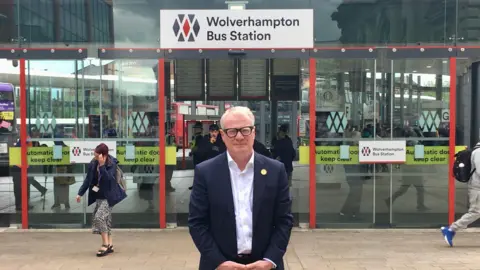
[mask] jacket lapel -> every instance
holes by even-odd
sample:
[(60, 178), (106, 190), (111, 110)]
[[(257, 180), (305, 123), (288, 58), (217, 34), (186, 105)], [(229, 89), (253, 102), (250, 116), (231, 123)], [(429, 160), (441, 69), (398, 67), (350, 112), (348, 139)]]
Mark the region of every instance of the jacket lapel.
[(217, 185), (219, 191), (221, 191), (222, 201), (226, 206), (227, 215), (222, 215), (223, 225), (226, 233), (225, 237), (225, 241), (227, 241), (232, 248), (228, 253), (235, 254), (237, 253), (237, 241), (236, 224), (234, 202), (233, 192), (232, 187), (230, 173), (227, 156), (226, 152), (222, 154), (220, 161), (217, 171), (211, 173), (216, 178), (215, 185)]
[[(252, 215), (253, 221), (253, 229), (258, 219), (258, 215), (261, 207), (262, 198), (266, 183), (267, 177), (267, 173), (264, 163), (263, 157), (259, 154), (255, 153), (254, 162), (254, 168), (253, 191), (253, 217)], [(263, 175), (262, 170), (265, 170)]]
[(230, 173), (227, 156), (226, 152), (222, 154), (223, 156), (221, 159), (221, 163), (219, 167), (218, 165), (218, 180), (217, 182), (219, 186), (219, 190), (225, 191), (224, 192), (224, 200), (227, 206), (227, 208), (229, 215), (234, 218), (233, 219), (235, 222), (235, 213), (233, 197), (231, 181)]

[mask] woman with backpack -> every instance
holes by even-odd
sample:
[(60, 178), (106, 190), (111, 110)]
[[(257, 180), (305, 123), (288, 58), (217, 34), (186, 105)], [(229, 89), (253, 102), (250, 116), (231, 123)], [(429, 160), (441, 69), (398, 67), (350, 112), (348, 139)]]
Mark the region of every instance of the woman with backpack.
[(94, 153), (94, 159), (90, 162), (85, 180), (80, 188), (76, 198), (77, 202), (81, 202), (81, 197), (89, 190), (88, 199), (88, 205), (97, 203), (93, 212), (92, 227), (93, 234), (100, 234), (102, 241), (101, 247), (96, 254), (99, 258), (114, 252), (111, 233), (112, 223), (112, 207), (127, 196), (117, 181), (117, 172), (118, 160), (109, 154), (108, 146), (102, 143), (95, 148)]

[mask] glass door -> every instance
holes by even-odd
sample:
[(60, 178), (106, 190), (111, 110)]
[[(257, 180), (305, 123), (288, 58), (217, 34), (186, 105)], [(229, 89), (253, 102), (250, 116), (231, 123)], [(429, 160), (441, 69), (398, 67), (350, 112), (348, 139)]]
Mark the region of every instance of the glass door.
[(425, 227), (448, 223), (449, 151), (450, 75), (449, 58), (451, 53), (446, 49), (404, 48), (400, 50), (391, 49), (379, 67), (377, 92), (375, 94), (380, 103), (378, 110), (378, 120), (375, 126), (375, 132), (380, 140), (405, 140), (407, 145), (406, 160), (405, 164), (374, 164), (374, 171), (376, 182), (376, 225)]
[(375, 97), (376, 87), (376, 51), (370, 48), (360, 49), (324, 49), (318, 48), (313, 55), (318, 55), (316, 71), (316, 126), (315, 135), (316, 157), (316, 211), (317, 227), (370, 227), (374, 222), (375, 177), (373, 177), (373, 166), (359, 164), (358, 155), (358, 144), (360, 140), (372, 140), (372, 134), (364, 131), (373, 127), (377, 117), (375, 108), (379, 105)]
[[(85, 71), (90, 71), (90, 76), (86, 76), (84, 94), (85, 100), (84, 115), (89, 121), (85, 128), (83, 138), (87, 141), (107, 141), (116, 143), (116, 157), (125, 175), (127, 184), (127, 199), (113, 209), (113, 219), (115, 223), (122, 227), (158, 228), (160, 211), (160, 187), (159, 182), (161, 170), (159, 164), (159, 131), (160, 127), (158, 107), (158, 59), (140, 59), (134, 58), (126, 59), (113, 57), (113, 59), (85, 59)], [(93, 207), (87, 207), (87, 224), (90, 224)]]
[[(224, 50), (172, 50), (165, 54), (172, 67), (169, 100), (166, 104), (166, 118), (170, 120), (168, 128), (174, 144), (177, 148), (178, 158), (177, 166), (172, 167), (172, 189), (168, 194), (175, 198), (167, 213), (167, 221), (176, 217), (176, 221), (179, 226), (187, 226), (188, 208), (193, 180), (193, 171), (196, 165), (219, 154), (210, 150), (205, 154), (197, 151), (204, 151), (196, 147), (199, 137), (211, 139), (215, 132), (216, 125), (220, 125), (220, 119), (225, 111), (234, 106), (248, 106), (255, 116), (255, 137), (257, 141), (254, 150), (263, 155), (284, 161), (290, 178), (293, 203), (292, 210), (296, 223), (306, 223), (308, 219), (308, 170), (298, 162), (298, 142), (305, 138), (305, 130), (299, 132), (299, 124), (306, 120), (305, 115), (301, 116), (299, 111), (302, 89), (304, 85), (303, 75), (306, 67), (301, 60), (307, 58), (309, 54), (301, 51), (277, 50), (244, 50), (234, 53)], [(276, 155), (275, 149), (291, 149), (290, 153), (281, 157)]]
[(82, 87), (83, 78), (82, 74), (83, 64), (82, 60), (26, 60), (27, 104), (27, 135), (29, 140), (27, 154), (29, 163), (27, 180), (29, 187), (29, 224), (33, 227), (82, 227), (84, 223), (84, 205), (75, 203), (75, 197), (83, 181), (84, 175), (84, 169), (82, 164), (71, 164), (69, 156), (69, 145), (75, 139), (74, 135), (81, 126), (81, 117), (77, 108), (83, 104)]

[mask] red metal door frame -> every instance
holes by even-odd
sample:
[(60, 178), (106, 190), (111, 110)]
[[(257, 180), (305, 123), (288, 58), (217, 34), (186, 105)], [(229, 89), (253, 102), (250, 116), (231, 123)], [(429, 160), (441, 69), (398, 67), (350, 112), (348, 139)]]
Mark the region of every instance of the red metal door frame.
[(165, 180), (166, 172), (166, 154), (165, 123), (165, 111), (166, 113), (165, 104), (165, 59), (161, 57), (158, 61), (158, 103), (159, 125), (159, 169), (160, 173), (159, 178), (159, 220), (160, 228), (166, 228), (166, 183), (166, 178)]
[(20, 72), (20, 90), (19, 94), (20, 102), (20, 133), (21, 155), (21, 191), (22, 225), (22, 229), (28, 229), (28, 223), (29, 225), (28, 216), (28, 208), (29, 203), (28, 198), (28, 181), (27, 176), (28, 170), (27, 152), (28, 148), (27, 143), (26, 116), (27, 118), (26, 77), (26, 68), (25, 59), (20, 59), (20, 66), (19, 64)]
[(448, 177), (449, 181), (448, 186), (448, 220), (449, 224), (453, 223), (455, 218), (455, 180), (452, 173), (452, 169), (454, 161), (455, 150), (456, 142), (456, 62), (457, 59), (455, 57), (451, 57), (449, 62), (450, 82), (450, 98), (449, 109), (450, 113), (449, 148), (449, 173)]
[(309, 227), (313, 229), (316, 227), (316, 152), (315, 142), (316, 136), (316, 58), (310, 58), (309, 61), (309, 131), (310, 129), (309, 136)]

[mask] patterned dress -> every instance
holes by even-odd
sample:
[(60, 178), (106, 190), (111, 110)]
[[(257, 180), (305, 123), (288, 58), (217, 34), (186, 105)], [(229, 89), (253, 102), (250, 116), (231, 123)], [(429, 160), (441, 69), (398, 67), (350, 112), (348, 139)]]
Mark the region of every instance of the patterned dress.
[[(96, 200), (96, 204), (95, 208), (93, 212), (92, 229), (93, 234), (97, 234), (106, 233), (111, 234), (112, 222), (112, 207), (110, 207), (108, 202), (104, 194), (104, 190), (99, 189), (97, 192), (94, 192)], [(93, 190), (93, 187), (98, 186), (99, 182), (99, 172), (97, 168), (91, 187)]]

